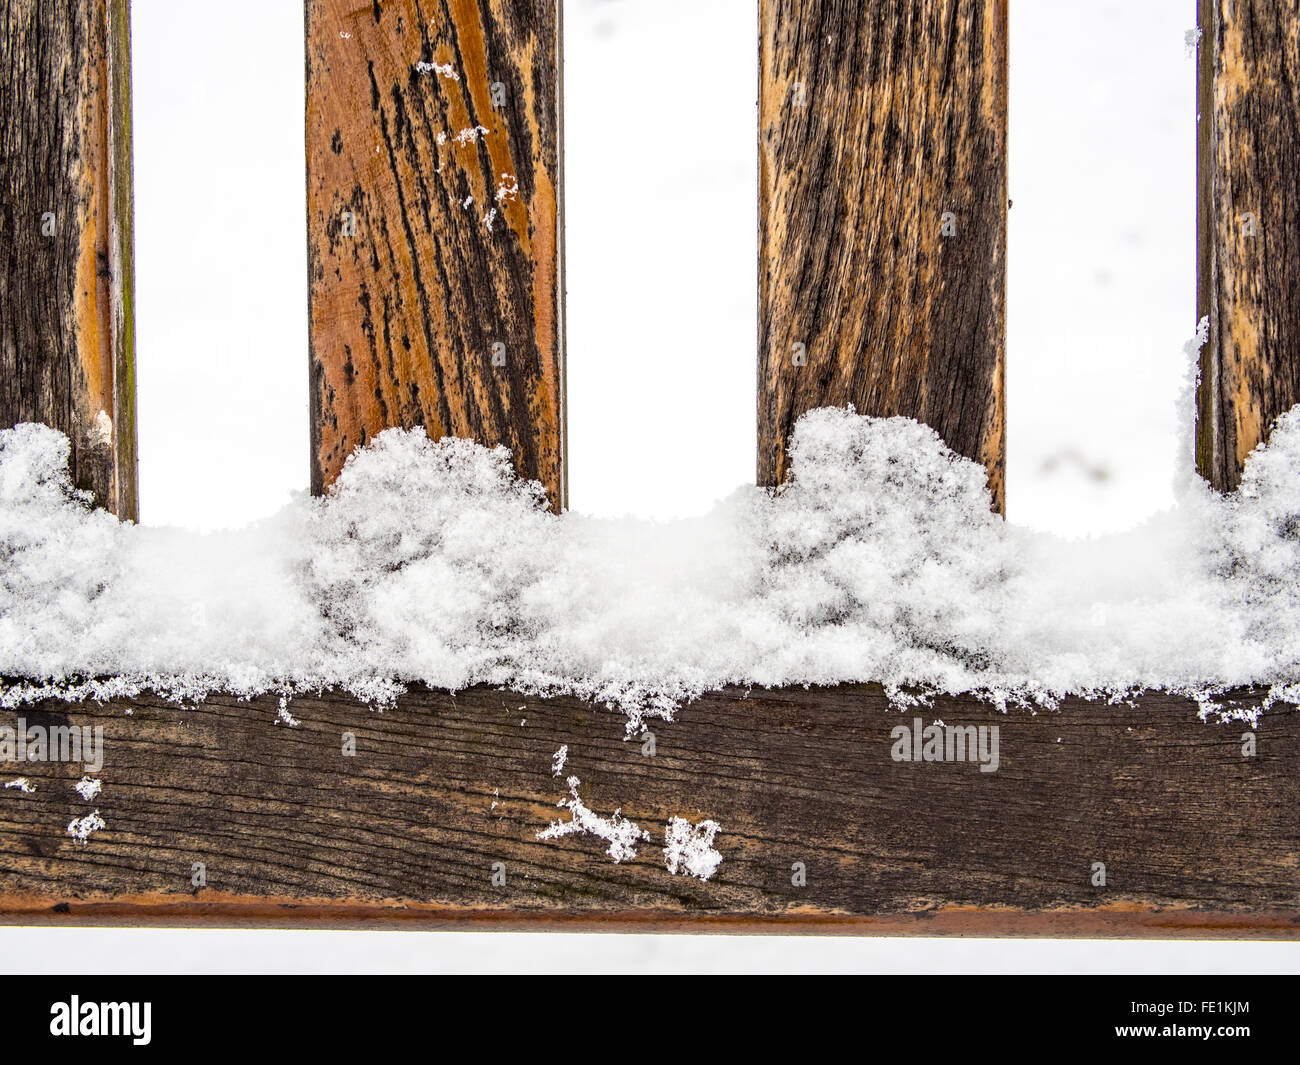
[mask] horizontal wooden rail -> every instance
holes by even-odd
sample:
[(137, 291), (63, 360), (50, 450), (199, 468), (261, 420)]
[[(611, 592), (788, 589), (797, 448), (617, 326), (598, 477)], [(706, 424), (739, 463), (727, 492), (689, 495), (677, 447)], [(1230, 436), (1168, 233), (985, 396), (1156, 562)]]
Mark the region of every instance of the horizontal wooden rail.
[(98, 503), (126, 519), (138, 516), (135, 413), (129, 0), (15, 0), (0, 11), (0, 428), (31, 420), (51, 425), (69, 435), (73, 478), (78, 487), (93, 491)]
[[(33, 761), (20, 769), (33, 791), (0, 787), (0, 919), (27, 921), (399, 925), (479, 925), (678, 930), (1024, 935), (1297, 937), (1300, 926), (1300, 714), (1270, 712), (1257, 728), (1201, 723), (1191, 702), (1157, 693), (1117, 707), (1070, 700), (1057, 712), (997, 712), (971, 699), (939, 697), (930, 711), (892, 712), (877, 686), (844, 686), (830, 689), (730, 690), (706, 696), (645, 736), (627, 738), (623, 715), (571, 699), (534, 699), (482, 687), (451, 695), (419, 689), (382, 714), (341, 697), (295, 699), (287, 709), (298, 725), (279, 723), (277, 701), (218, 699), (188, 709), (149, 699), (95, 708), (54, 703), (0, 715), (0, 727), (103, 727), (101, 792), (86, 802), (74, 789), (81, 765)], [(997, 769), (985, 773), (977, 761), (900, 761), (899, 734), (919, 717), (924, 725), (998, 727)], [(569, 821), (570, 776), (587, 808), (607, 819), (616, 811), (651, 834), (632, 858), (611, 862), (608, 841), (587, 834), (538, 839), (552, 821)], [(665, 826), (672, 816), (720, 824), (713, 845), (723, 859), (708, 881), (669, 872), (663, 852)], [(94, 810), (105, 825), (78, 843), (68, 827)], [(4, 782), (19, 772), (0, 761)]]

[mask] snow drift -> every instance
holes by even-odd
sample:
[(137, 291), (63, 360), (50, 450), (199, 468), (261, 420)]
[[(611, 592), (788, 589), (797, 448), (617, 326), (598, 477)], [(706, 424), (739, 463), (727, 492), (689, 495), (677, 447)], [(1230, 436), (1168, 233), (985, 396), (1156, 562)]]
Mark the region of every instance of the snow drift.
[(1069, 692), (1116, 698), (1150, 687), (1189, 693), (1212, 706), (1214, 693), (1235, 685), (1267, 685), (1265, 704), (1300, 690), (1300, 563), (1300, 408), (1280, 420), (1268, 447), (1251, 455), (1240, 492), (1224, 499), (1188, 477), (1178, 506), (1128, 534), (1074, 543), (1009, 526), (991, 512), (983, 468), (951, 452), (931, 430), (913, 421), (822, 408), (801, 418), (792, 441), (792, 481), (778, 492), (743, 487), (704, 518), (664, 524), (551, 515), (538, 485), (515, 478), (506, 450), (391, 429), (354, 454), (326, 498), (298, 498), (272, 519), (240, 531), (208, 534), (136, 526), (91, 509), (68, 480), (69, 441), (53, 429), (31, 424), (0, 432), (0, 671), (4, 706), (43, 696), (106, 698), (149, 690), (191, 700), (217, 690), (243, 695), (339, 688), (381, 705), (414, 681), (452, 690), (480, 682), (537, 694), (565, 692), (619, 706), (635, 725), (716, 686), (879, 681), (903, 702), (921, 692), (974, 693), (1000, 704), (1050, 705)]

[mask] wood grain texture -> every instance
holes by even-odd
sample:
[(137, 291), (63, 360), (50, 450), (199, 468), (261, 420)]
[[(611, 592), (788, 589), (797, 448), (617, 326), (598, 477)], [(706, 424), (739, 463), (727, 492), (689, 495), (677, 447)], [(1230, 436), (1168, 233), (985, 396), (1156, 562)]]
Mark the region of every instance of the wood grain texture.
[(556, 510), (565, 500), (560, 98), (560, 32), (557, 0), (307, 0), (307, 165), (312, 452), (312, 488), (319, 494), (334, 480), (350, 452), (385, 428), (424, 426), (433, 438), (452, 435), (510, 447), (520, 474), (540, 480)]
[[(968, 699), (939, 697), (923, 721), (1000, 726), (999, 769), (983, 774), (973, 762), (894, 762), (891, 730), (914, 716), (892, 711), (875, 685), (825, 689), (727, 690), (683, 708), (674, 723), (655, 722), (655, 754), (626, 734), (622, 715), (568, 698), (541, 700), (478, 687), (457, 695), (415, 690), (383, 714), (337, 697), (293, 700), (297, 728), (276, 723), (276, 700), (217, 699), (186, 709), (151, 699), (94, 708), (53, 703), (0, 715), (0, 726), (103, 725), (103, 791), (88, 804), (71, 789), (84, 770), (68, 763), (0, 764), (0, 781), (26, 776), (36, 790), (0, 789), (0, 916), (6, 921), (553, 927), (732, 931), (1278, 937), (1300, 936), (1300, 714), (1278, 710), (1261, 719), (1255, 756), (1243, 758), (1242, 725), (1204, 725), (1187, 701), (1152, 693), (1130, 707), (1068, 701), (1058, 712), (1000, 714)], [(616, 809), (653, 835), (631, 860), (614, 865), (597, 837), (536, 838), (552, 820), (567, 820), (568, 774), (588, 807), (606, 818)], [(665, 823), (672, 816), (719, 821), (721, 866), (708, 882), (668, 872), (662, 851)], [(67, 835), (67, 824), (95, 809), (106, 824), (83, 845)], [(561, 776), (553, 775), (552, 758), (563, 743), (569, 748)], [(206, 887), (191, 885), (195, 862), (205, 865)], [(1106, 865), (1106, 886), (1092, 884), (1096, 862)], [(806, 886), (792, 883), (795, 862), (805, 864)], [(344, 733), (355, 735), (355, 756), (343, 755)], [(505, 885), (490, 881), (496, 862), (504, 863)]]
[(936, 429), (952, 449), (986, 464), (995, 505), (1004, 510), (1005, 418), (1004, 386), (1007, 45), (1005, 0), (760, 0), (759, 484), (778, 484), (788, 473), (787, 443), (799, 415), (817, 406), (854, 404), (863, 414), (912, 416)]
[(1209, 316), (1209, 338), (1202, 350), (1198, 406), (1197, 460), (1200, 471), (1216, 488), (1226, 492), (1239, 485), (1247, 455), (1267, 438), (1275, 419), (1300, 401), (1300, 161), (1300, 10), (1292, 0), (1199, 0), (1201, 35), (1198, 69), (1198, 317)]
[(125, 518), (137, 517), (129, 20), (127, 0), (11, 0), (0, 7), (0, 426), (39, 421), (65, 432), (72, 442), (71, 466), (77, 486), (94, 491), (97, 502)]

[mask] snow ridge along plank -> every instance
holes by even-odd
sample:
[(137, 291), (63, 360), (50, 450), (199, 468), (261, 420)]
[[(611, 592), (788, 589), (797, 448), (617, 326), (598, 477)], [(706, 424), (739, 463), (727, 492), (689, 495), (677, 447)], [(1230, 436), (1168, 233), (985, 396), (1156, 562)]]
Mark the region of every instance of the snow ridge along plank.
[(1300, 11), (1293, 0), (1200, 0), (1198, 84), (1198, 318), (1209, 316), (1209, 335), (1201, 354), (1201, 382), (1198, 391), (1197, 460), (1202, 475), (1223, 492), (1239, 485), (1248, 453), (1267, 439), (1274, 420), (1300, 401), (1300, 183)]
[(72, 475), (78, 487), (92, 491), (98, 504), (126, 519), (138, 517), (134, 359), (130, 40), (128, 0), (16, 0), (0, 10), (0, 428), (31, 421), (52, 425), (70, 437)]
[(372, 3), (306, 0), (306, 117), (313, 492), (321, 493), (336, 477), (350, 452), (386, 428), (424, 426), (433, 438), (452, 435), (510, 447), (520, 474), (541, 481), (555, 510), (565, 500), (559, 0), (376, 0)]
[(862, 414), (911, 416), (933, 427), (954, 450), (986, 465), (995, 505), (1004, 510), (1005, 422), (1004, 384), (1007, 44), (1006, 0), (760, 0), (759, 484), (777, 484), (789, 474), (788, 442), (797, 416), (817, 406), (854, 404)]
[[(0, 712), (0, 728), (103, 727), (97, 795), (78, 794), (83, 764), (49, 759), (0, 766), (0, 783), (24, 777), (27, 787), (0, 787), (0, 918), (27, 923), (255, 924), (619, 928), (656, 930), (1295, 938), (1300, 927), (1300, 714), (1275, 710), (1251, 727), (1202, 723), (1189, 700), (1152, 692), (1121, 706), (1067, 699), (1058, 712), (998, 711), (973, 699), (937, 696), (932, 707), (894, 713), (879, 686), (713, 692), (629, 739), (624, 715), (571, 698), (539, 699), (481, 687), (454, 694), (416, 688), (381, 714), (345, 697), (294, 697), (283, 718), (276, 698), (214, 698), (187, 708), (152, 698), (101, 706), (55, 703)], [(668, 867), (665, 834), (673, 817), (720, 825), (710, 843), (722, 860), (707, 880)], [(573, 820), (571, 781), (593, 817), (649, 833), (613, 862), (608, 838), (579, 833), (539, 839), (550, 824)], [(934, 722), (967, 732), (968, 745), (926, 749)]]

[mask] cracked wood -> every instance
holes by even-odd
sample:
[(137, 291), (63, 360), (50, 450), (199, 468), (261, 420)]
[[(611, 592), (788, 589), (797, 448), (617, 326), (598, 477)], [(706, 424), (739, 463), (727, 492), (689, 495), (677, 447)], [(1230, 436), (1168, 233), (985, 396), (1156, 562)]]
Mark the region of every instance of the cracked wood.
[(127, 0), (12, 0), (0, 7), (0, 427), (35, 421), (51, 425), (70, 437), (72, 477), (78, 487), (92, 491), (98, 503), (125, 518), (137, 517), (130, 93), (130, 38)]
[[(620, 713), (571, 698), (538, 699), (481, 687), (456, 694), (415, 689), (382, 714), (342, 696), (293, 699), (288, 710), (300, 725), (277, 724), (277, 700), (214, 697), (188, 708), (149, 698), (100, 706), (55, 703), (0, 713), (0, 725), (103, 725), (102, 792), (87, 803), (73, 789), (83, 767), (45, 761), (3, 766), (3, 781), (26, 775), (36, 790), (0, 789), (0, 916), (9, 921), (413, 925), (476, 924), (752, 931), (1271, 937), (1300, 936), (1300, 714), (1279, 708), (1260, 719), (1253, 756), (1244, 755), (1245, 724), (1203, 724), (1188, 700), (1150, 692), (1129, 706), (1066, 700), (1059, 711), (1000, 713), (972, 699), (938, 696), (929, 710), (893, 712), (878, 685), (721, 691), (681, 708), (674, 722), (652, 722), (656, 753), (648, 757)], [(892, 729), (917, 717), (950, 725), (998, 725), (999, 768), (986, 774), (974, 762), (894, 762)], [(558, 807), (571, 773), (584, 803), (603, 818), (617, 810), (653, 835), (628, 862), (611, 863), (604, 840), (582, 834), (545, 842), (537, 833), (570, 813)], [(719, 821), (722, 864), (708, 882), (667, 872), (663, 829), (672, 816)], [(96, 809), (106, 824), (82, 845), (66, 826)], [(191, 884), (194, 862), (205, 865), (206, 887)], [(569, 747), (562, 774), (552, 772), (560, 745)], [(1106, 885), (1093, 883), (1097, 862), (1106, 865)], [(505, 885), (491, 882), (497, 862), (504, 863)], [(795, 862), (803, 864), (807, 883), (794, 884)]]
[(1200, 0), (1198, 86), (1198, 318), (1209, 316), (1209, 338), (1202, 350), (1198, 405), (1197, 460), (1202, 475), (1223, 492), (1239, 485), (1247, 455), (1267, 438), (1274, 420), (1300, 401), (1300, 184), (1300, 11), (1292, 0)]
[(778, 484), (788, 473), (787, 445), (798, 415), (818, 406), (854, 404), (863, 414), (912, 416), (936, 429), (952, 449), (986, 465), (995, 506), (1004, 510), (1005, 419), (1004, 362), (1007, 46), (1005, 0), (760, 0), (759, 484)]
[(306, 0), (307, 90), (306, 118), (311, 381), (312, 487), (319, 494), (335, 479), (349, 453), (385, 428), (423, 426), (433, 438), (452, 435), (510, 447), (520, 474), (540, 480), (556, 510), (565, 500), (559, 28), (558, 0)]

